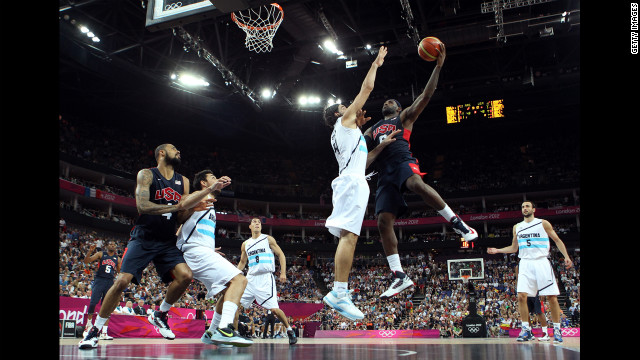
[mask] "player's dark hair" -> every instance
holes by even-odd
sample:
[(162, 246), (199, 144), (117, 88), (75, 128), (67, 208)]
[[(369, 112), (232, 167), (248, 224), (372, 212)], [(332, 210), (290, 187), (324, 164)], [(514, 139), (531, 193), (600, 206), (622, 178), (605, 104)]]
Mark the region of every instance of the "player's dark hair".
[(212, 171), (207, 169), (208, 170), (203, 170), (195, 174), (193, 182), (193, 186), (196, 191), (201, 190), (202, 188), (201, 181), (206, 181), (206, 178), (208, 174), (214, 175)]
[(157, 146), (154, 152), (154, 154), (156, 161), (159, 159), (159, 152), (162, 150), (166, 150), (166, 146), (169, 144), (164, 143), (166, 144), (162, 144), (158, 146)]
[(340, 104), (335, 104), (325, 107), (325, 108), (323, 112), (323, 117), (324, 121), (327, 126), (332, 127), (334, 126), (339, 116), (336, 116), (335, 113), (338, 112), (338, 108)]
[(536, 208), (536, 206), (534, 202), (530, 200), (526, 200), (522, 202), (527, 202), (531, 203), (531, 207), (534, 208)]

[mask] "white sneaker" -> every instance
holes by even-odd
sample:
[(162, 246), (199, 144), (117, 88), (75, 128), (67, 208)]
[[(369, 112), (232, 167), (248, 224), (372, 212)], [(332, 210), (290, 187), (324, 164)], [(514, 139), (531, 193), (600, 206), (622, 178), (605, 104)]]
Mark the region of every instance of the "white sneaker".
[(472, 241), (478, 239), (478, 234), (476, 230), (468, 226), (460, 217), (456, 215), (450, 222), (455, 232), (463, 237), (465, 241)]
[(404, 277), (399, 277), (398, 274), (400, 272), (394, 272), (394, 279), (389, 289), (380, 295), (380, 298), (384, 300), (394, 296), (398, 294), (404, 290), (414, 285), (413, 281), (404, 273)]
[(107, 331), (104, 331), (100, 333), (99, 339), (102, 340), (113, 340), (114, 338), (110, 336), (105, 332)]
[(539, 341), (549, 341), (550, 339), (547, 333), (544, 333), (544, 336), (543, 336), (539, 338), (536, 339)]
[(323, 298), (323, 302), (334, 309), (340, 314), (345, 317), (351, 320), (358, 320), (364, 318), (364, 315), (360, 310), (356, 308), (351, 299), (351, 294), (354, 290), (343, 291), (345, 292), (338, 293), (334, 290), (332, 290)]
[(161, 312), (156, 310), (148, 316), (148, 320), (150, 323), (158, 328), (160, 334), (166, 339), (171, 340), (175, 339), (175, 335), (171, 330), (168, 325), (168, 320), (166, 312)]

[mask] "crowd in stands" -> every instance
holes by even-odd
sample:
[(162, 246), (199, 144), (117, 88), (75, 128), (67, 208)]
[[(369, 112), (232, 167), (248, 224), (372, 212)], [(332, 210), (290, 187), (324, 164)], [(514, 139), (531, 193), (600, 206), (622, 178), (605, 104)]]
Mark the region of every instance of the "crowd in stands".
[[(576, 184), (579, 180), (579, 141), (577, 137), (563, 137), (558, 139), (546, 139), (537, 143), (521, 144), (511, 141), (473, 146), (472, 150), (462, 147), (448, 147), (446, 155), (414, 154), (420, 161), (421, 166), (428, 174), (424, 177), (428, 183), (433, 184), (441, 195), (471, 191), (520, 188), (524, 189), (536, 185), (563, 184)], [(245, 195), (312, 198), (325, 203), (330, 203), (331, 182), (337, 173), (335, 159), (312, 152), (290, 152), (284, 157), (275, 152), (269, 153), (268, 149), (260, 152), (242, 151), (195, 144), (177, 144), (184, 155), (180, 173), (190, 178), (198, 171), (208, 167), (217, 174), (230, 176), (234, 181), (230, 189)], [(74, 157), (106, 166), (135, 175), (140, 168), (156, 166), (153, 151), (160, 141), (145, 133), (138, 133), (64, 115), (60, 117), (60, 151)], [(375, 193), (375, 177), (370, 183), (371, 191)], [(545, 146), (551, 142), (555, 146)]]
[[(414, 252), (403, 255), (403, 269), (416, 285), (412, 289), (386, 301), (380, 301), (379, 296), (392, 281), (386, 260), (381, 253), (371, 256), (356, 255), (349, 281), (349, 288), (354, 290), (353, 301), (365, 314), (365, 319), (356, 322), (345, 319), (328, 307), (300, 321), (320, 321), (322, 329), (341, 329), (350, 330), (373, 329), (441, 329), (441, 335), (455, 337), (460, 327), (462, 319), (467, 315), (468, 300), (467, 289), (458, 281), (449, 281), (446, 260), (429, 252)], [(127, 236), (116, 234), (107, 234), (61, 221), (59, 236), (60, 246), (59, 263), (60, 295), (90, 299), (91, 284), (97, 264), (84, 264), (83, 260), (91, 245), (97, 245), (97, 252), (108, 240), (116, 241), (118, 255), (122, 256), (127, 240)], [(514, 270), (518, 260), (515, 254), (485, 259), (485, 280), (476, 280), (477, 305), (479, 313), (484, 316), (491, 336), (504, 335), (507, 328), (519, 328), (520, 323), (515, 290), (516, 278)], [(302, 302), (321, 303), (322, 295), (321, 288), (330, 291), (334, 279), (332, 254), (327, 254), (327, 258), (318, 258), (314, 266), (308, 267), (300, 258), (287, 256), (287, 283), (278, 283), (278, 300), (282, 302)], [(566, 308), (571, 307), (571, 314), (562, 314), (566, 326), (579, 326), (580, 278), (580, 253), (575, 251), (569, 252), (575, 265), (569, 270), (564, 269), (557, 249), (553, 246), (550, 258), (567, 296)], [(130, 284), (123, 294), (122, 301), (136, 303), (140, 300), (149, 305), (161, 303), (167, 287), (161, 282), (154, 266), (149, 266), (144, 270), (140, 285)], [(174, 307), (208, 310), (213, 308), (215, 299), (205, 299), (206, 289), (199, 281), (194, 281)], [(238, 249), (223, 250), (231, 262), (236, 264), (240, 258)], [(264, 309), (252, 308), (246, 311), (252, 317), (264, 317)]]

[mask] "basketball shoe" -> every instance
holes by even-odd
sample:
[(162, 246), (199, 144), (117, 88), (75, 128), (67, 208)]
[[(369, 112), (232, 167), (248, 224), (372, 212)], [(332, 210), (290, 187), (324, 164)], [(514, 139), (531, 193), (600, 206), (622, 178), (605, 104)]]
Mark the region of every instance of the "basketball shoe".
[(531, 330), (531, 329), (526, 328), (522, 328), (522, 329), (517, 339), (518, 342), (530, 341), (532, 336), (533, 336)]
[(97, 327), (93, 326), (85, 338), (79, 342), (79, 349), (92, 349), (97, 347), (98, 346), (99, 336), (99, 331)]
[(294, 331), (292, 330), (287, 330), (287, 334), (289, 339), (289, 344), (292, 345), (297, 343), (297, 341), (298, 341)]
[(223, 345), (221, 344), (231, 345), (239, 347), (246, 347), (252, 345), (253, 341), (245, 338), (239, 335), (234, 329), (232, 324), (230, 324), (224, 328), (219, 328), (214, 331), (206, 330), (201, 339), (202, 342), (208, 344)]
[(478, 235), (476, 230), (470, 227), (457, 215), (451, 219), (450, 222), (455, 232), (463, 237), (465, 241), (472, 241), (477, 239)]
[(168, 316), (167, 312), (161, 312), (157, 310), (148, 315), (148, 320), (150, 323), (158, 328), (160, 334), (166, 339), (171, 340), (175, 339), (175, 334), (171, 330), (168, 324)]
[(554, 328), (554, 338), (553, 342), (555, 343), (559, 343), (559, 344), (563, 343), (562, 333), (560, 328)]
[(399, 271), (393, 271), (394, 279), (391, 284), (390, 288), (380, 295), (381, 300), (385, 300), (398, 294), (404, 290), (414, 285), (413, 281), (404, 273)]
[(550, 339), (550, 338), (547, 333), (543, 333), (543, 336), (539, 338), (538, 337), (538, 341), (549, 341)]
[(354, 290), (350, 290), (344, 291), (339, 293), (332, 289), (327, 295), (323, 297), (323, 302), (337, 311), (341, 315), (351, 320), (358, 320), (364, 318), (364, 315), (360, 310), (356, 308), (351, 299), (351, 294)]

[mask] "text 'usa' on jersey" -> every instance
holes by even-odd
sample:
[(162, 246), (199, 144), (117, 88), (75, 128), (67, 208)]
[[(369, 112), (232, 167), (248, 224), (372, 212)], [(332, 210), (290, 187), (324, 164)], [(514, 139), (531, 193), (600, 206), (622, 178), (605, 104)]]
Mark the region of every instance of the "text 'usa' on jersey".
[(404, 128), (400, 119), (400, 115), (390, 119), (383, 119), (374, 124), (371, 128), (371, 135), (365, 137), (369, 151), (370, 151), (385, 140), (388, 135), (397, 130), (404, 130), (395, 136), (396, 140), (387, 146), (378, 156), (372, 165), (374, 169), (380, 173), (389, 171), (394, 168), (394, 164), (410, 160), (416, 160), (413, 156), (410, 149), (410, 140), (411, 131)]
[[(143, 240), (154, 241), (176, 241), (177, 221), (177, 213), (166, 213), (159, 215), (140, 214), (131, 233), (132, 237), (135, 235)], [(170, 205), (174, 205), (178, 203), (184, 193), (184, 189), (183, 176), (175, 172), (171, 179), (164, 178), (157, 168), (150, 168), (153, 176), (149, 191), (150, 195), (150, 201), (157, 204)]]

